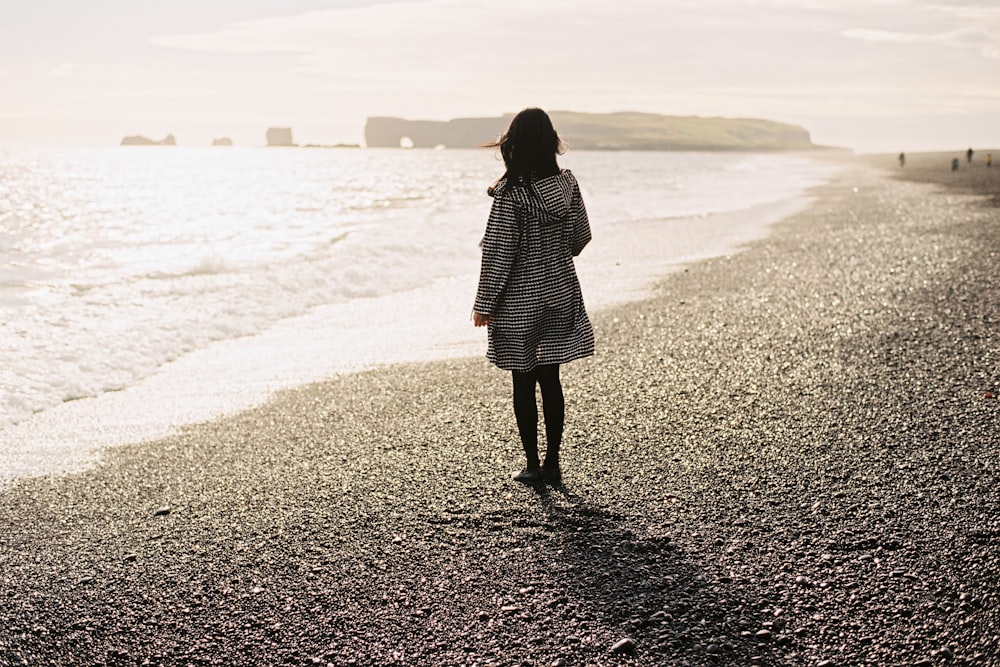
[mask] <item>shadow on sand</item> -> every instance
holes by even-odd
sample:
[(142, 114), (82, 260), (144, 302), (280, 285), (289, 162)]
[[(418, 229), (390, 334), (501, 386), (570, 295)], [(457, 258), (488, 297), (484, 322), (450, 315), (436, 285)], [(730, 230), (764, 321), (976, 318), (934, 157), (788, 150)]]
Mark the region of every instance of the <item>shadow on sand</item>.
[(545, 520), (541, 526), (550, 540), (534, 546), (541, 565), (549, 575), (547, 584), (562, 592), (550, 602), (580, 632), (564, 639), (587, 664), (613, 664), (617, 662), (644, 664), (768, 664), (773, 656), (769, 644), (750, 631), (762, 627), (758, 604), (748, 602), (754, 595), (713, 564), (684, 553), (667, 534), (635, 517), (628, 517), (597, 505), (565, 484), (531, 486)]

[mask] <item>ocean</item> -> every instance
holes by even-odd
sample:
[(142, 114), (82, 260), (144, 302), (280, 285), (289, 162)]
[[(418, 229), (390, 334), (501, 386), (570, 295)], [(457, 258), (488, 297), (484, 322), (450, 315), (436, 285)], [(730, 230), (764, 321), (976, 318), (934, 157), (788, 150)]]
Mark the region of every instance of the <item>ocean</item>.
[[(276, 391), (381, 364), (484, 354), (486, 330), (473, 328), (469, 320), (478, 271), (479, 246), (490, 204), (485, 189), (503, 170), (492, 150), (317, 149), (116, 147), (104, 149), (0, 149), (0, 480), (74, 469), (93, 463), (107, 446), (163, 437), (176, 428), (256, 405)], [(806, 189), (830, 179), (835, 167), (799, 154), (752, 154), (577, 151), (560, 159), (580, 180), (595, 240), (576, 261), (589, 310), (643, 297), (659, 277), (698, 259), (735, 252), (741, 244), (765, 236), (769, 225), (804, 206)]]

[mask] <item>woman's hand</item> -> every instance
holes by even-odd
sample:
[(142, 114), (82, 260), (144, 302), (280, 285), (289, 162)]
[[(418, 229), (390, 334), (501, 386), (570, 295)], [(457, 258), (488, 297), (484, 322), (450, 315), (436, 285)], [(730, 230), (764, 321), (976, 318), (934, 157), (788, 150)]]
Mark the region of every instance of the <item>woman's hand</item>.
[(492, 317), (488, 315), (483, 315), (477, 312), (473, 311), (472, 316), (473, 321), (475, 327), (479, 327), (487, 325), (492, 321)]

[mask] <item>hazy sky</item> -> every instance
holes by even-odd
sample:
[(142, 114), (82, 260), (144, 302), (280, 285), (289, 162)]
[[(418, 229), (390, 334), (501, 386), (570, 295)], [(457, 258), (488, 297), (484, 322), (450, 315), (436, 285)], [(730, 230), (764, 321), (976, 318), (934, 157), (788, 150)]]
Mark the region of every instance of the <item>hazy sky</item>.
[(291, 125), (299, 143), (358, 142), (369, 114), (438, 119), (475, 115), (496, 115), (528, 106), (594, 112), (637, 110), (669, 114), (767, 118), (805, 125), (816, 142), (869, 151), (1000, 147), (1000, 0), (170, 0), (6, 0), (0, 25), (0, 145), (35, 143), (116, 144), (124, 134), (176, 135), (180, 144), (205, 145), (214, 137), (230, 136), (239, 144), (262, 144), (267, 125)]

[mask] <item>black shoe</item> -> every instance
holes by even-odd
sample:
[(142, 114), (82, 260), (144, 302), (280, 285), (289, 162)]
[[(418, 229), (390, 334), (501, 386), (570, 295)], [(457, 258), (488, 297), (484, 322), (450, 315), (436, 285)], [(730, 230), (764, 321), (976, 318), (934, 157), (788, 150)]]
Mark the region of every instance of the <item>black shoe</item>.
[(526, 484), (536, 484), (543, 481), (542, 472), (539, 468), (526, 468), (513, 477), (514, 481), (520, 482)]
[(560, 485), (562, 481), (561, 471), (558, 465), (554, 466), (543, 466), (542, 471), (542, 476), (544, 480), (554, 485)]

